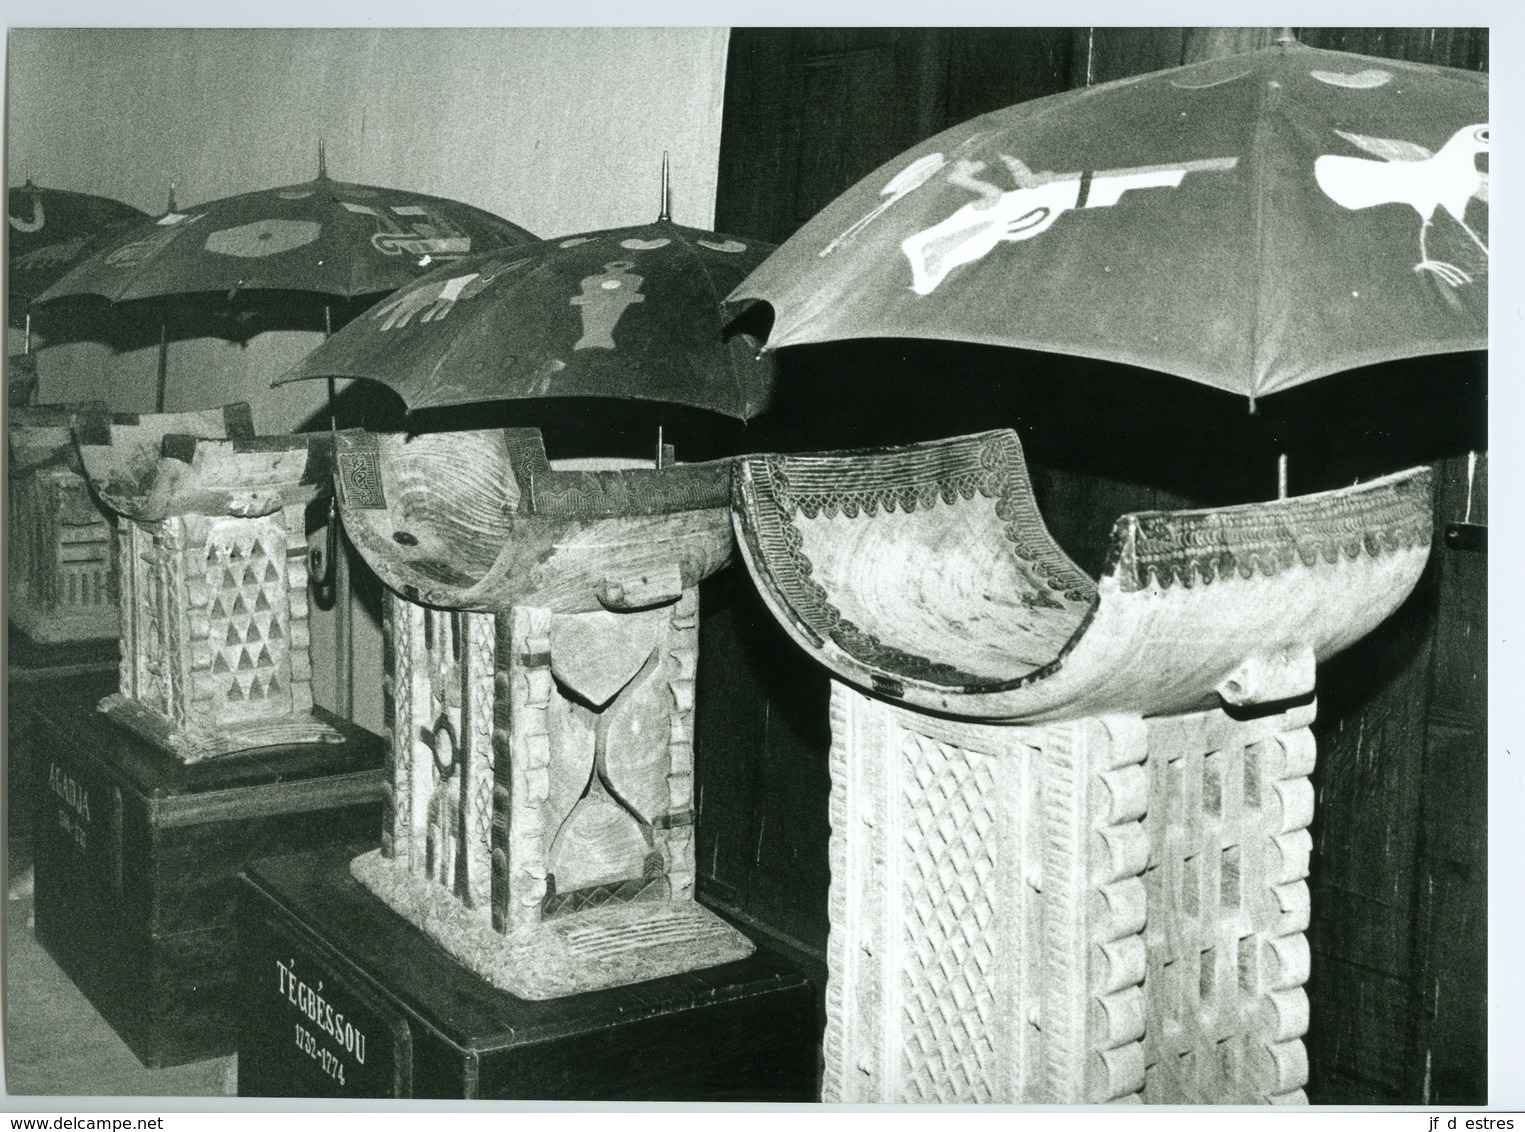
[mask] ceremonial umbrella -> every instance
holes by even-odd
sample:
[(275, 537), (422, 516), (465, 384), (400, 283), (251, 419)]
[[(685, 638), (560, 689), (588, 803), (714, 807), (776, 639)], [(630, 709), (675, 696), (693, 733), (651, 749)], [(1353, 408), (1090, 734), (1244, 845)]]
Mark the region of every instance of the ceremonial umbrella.
[(32, 307), (41, 316), (72, 306), (66, 300), (88, 298), (119, 304), (156, 300), (145, 309), (161, 329), (161, 408), (163, 396), (163, 346), (167, 341), (169, 300), (179, 307), (211, 304), (219, 314), (228, 315), (239, 296), (309, 295), (322, 302), (326, 326), (331, 304), (356, 297), (382, 295), (432, 271), (437, 265), (475, 252), (534, 240), (529, 232), (495, 215), (463, 203), (417, 193), (330, 180), (320, 146), (318, 176), (307, 182), (237, 195), (181, 210), (172, 203), (164, 215), (119, 229), (92, 245), (90, 254), (37, 298)]
[(1127, 363), (1254, 397), (1387, 359), (1487, 348), (1489, 85), (1486, 75), (1285, 44), (1052, 96), (984, 115), (923, 142), (870, 175), (819, 213), (730, 295), (732, 302), (765, 300), (775, 315), (766, 348), (853, 338), (937, 338), (1020, 347)]
[(95, 295), (115, 302), (183, 295), (194, 292), (299, 291), (336, 299), (391, 292), (445, 263), (479, 251), (527, 242), (535, 237), (515, 224), (468, 204), (413, 192), (330, 180), (321, 164), (318, 177), (308, 182), (236, 195), (163, 215), (118, 233), (40, 297), (41, 304), (72, 295)]
[(665, 214), (653, 224), (585, 233), (504, 249), (459, 260), (387, 298), (335, 334), (278, 381), (323, 377), (371, 378), (394, 389), (411, 410), (510, 399), (584, 397), (645, 400), (701, 408), (745, 420), (765, 410), (772, 390), (773, 367), (749, 334), (724, 335), (723, 297), (774, 249), (771, 244), (675, 225)]
[(28, 180), (25, 185), (8, 189), (8, 257), (11, 264), (44, 248), (55, 248), (55, 258), (66, 259), (76, 253), (88, 238), (116, 224), (146, 217), (144, 212), (125, 203), (97, 195), (40, 187)]
[(8, 189), (7, 310), (9, 320), (20, 326), (28, 303), (74, 266), (102, 233), (124, 223), (147, 217), (142, 211), (124, 203), (101, 196), (36, 186), (30, 179), (22, 186)]
[[(185, 306), (193, 297), (227, 299), (216, 304), (226, 316), (237, 296), (252, 294), (269, 298), (304, 293), (322, 302), (325, 330), (334, 302), (391, 292), (445, 264), (474, 253), (533, 241), (535, 236), (515, 224), (469, 204), (415, 192), (331, 180), (320, 144), (317, 177), (311, 181), (232, 196), (181, 210), (172, 206), (163, 216), (128, 227), (93, 247), (90, 255), (37, 299), (35, 309), (85, 295), (123, 305), (149, 302), (160, 326), (159, 409), (164, 407), (168, 329), (166, 299)], [(337, 551), (337, 525), (331, 511), (327, 551), (313, 561), (321, 605), (332, 599), (331, 574), (344, 561)], [(347, 582), (341, 572), (338, 579), (342, 668), (347, 658)], [(329, 382), (331, 414), (336, 388)]]

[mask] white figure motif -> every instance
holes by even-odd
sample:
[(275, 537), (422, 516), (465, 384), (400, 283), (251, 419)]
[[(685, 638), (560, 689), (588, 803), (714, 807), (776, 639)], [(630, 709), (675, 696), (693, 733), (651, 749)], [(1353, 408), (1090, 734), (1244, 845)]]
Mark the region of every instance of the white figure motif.
[(627, 260), (606, 263), (604, 274), (586, 277), (581, 282), (581, 293), (568, 299), (569, 304), (581, 308), (582, 335), (574, 345), (575, 350), (594, 348), (616, 349), (612, 334), (628, 307), (645, 302), (647, 297), (641, 293), (644, 277), (631, 271), (636, 263)]
[(937, 224), (905, 239), (900, 245), (913, 270), (912, 290), (921, 295), (931, 294), (956, 267), (981, 259), (1000, 243), (1029, 240), (1048, 230), (1064, 212), (1085, 208), (1111, 207), (1129, 190), (1160, 187), (1178, 187), (1188, 172), (1231, 170), (1237, 166), (1236, 156), (1091, 172), (1032, 172), (1021, 160), (1001, 154), (1018, 188), (1005, 192), (977, 176), (987, 168), (985, 162), (957, 161), (947, 181), (976, 193), (979, 197)]
[(1315, 178), (1326, 196), (1353, 211), (1385, 204), (1407, 204), (1420, 215), (1420, 262), (1415, 265), (1414, 272), (1431, 271), (1453, 288), (1472, 281), (1472, 276), (1454, 264), (1430, 259), (1427, 242), (1436, 208), (1444, 208), (1487, 258), (1488, 247), (1464, 219), (1470, 199), (1488, 202), (1488, 171), (1477, 169), (1477, 155), (1489, 153), (1489, 124), (1468, 125), (1456, 131), (1436, 154), (1413, 142), (1334, 131), (1351, 143), (1382, 160), (1335, 155), (1319, 156), (1314, 165)]
[(529, 261), (523, 260), (508, 262), (494, 259), (480, 271), (449, 278), (441, 282), (431, 280), (403, 291), (376, 308), (372, 317), (382, 320), (381, 331), (405, 327), (418, 315), (421, 323), (443, 319), (452, 311), (457, 302), (471, 298), (485, 290), (500, 274), (514, 269)]

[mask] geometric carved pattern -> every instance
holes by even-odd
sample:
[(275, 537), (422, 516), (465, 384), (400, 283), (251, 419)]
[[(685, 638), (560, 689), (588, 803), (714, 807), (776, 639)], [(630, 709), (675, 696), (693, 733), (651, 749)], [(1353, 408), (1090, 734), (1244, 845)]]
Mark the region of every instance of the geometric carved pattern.
[(1312, 706), (1244, 722), (1217, 711), (1146, 719), (1124, 715), (1027, 726), (946, 719), (902, 708), (833, 680), (828, 973), (823, 1099), (829, 1102), (1166, 1103), (1302, 1103), (1307, 1070), (1301, 1037), (1306, 1029), (1308, 823), (1312, 813)]
[(905, 926), (905, 1101), (910, 1102), (995, 1101), (993, 1051), (986, 1036), (997, 1008), (995, 950), (1000, 942), (990, 927), (994, 912), (990, 893), (997, 866), (991, 800), (993, 785), (990, 757), (907, 732), (902, 750), (906, 760), (904, 902), (912, 913)]
[(543, 905), (543, 913), (546, 918), (571, 914), (606, 905), (629, 903), (642, 898), (644, 894), (653, 893), (664, 899), (668, 890), (658, 877), (641, 877), (562, 893), (548, 893)]
[[(482, 977), (524, 998), (555, 997), (743, 958), (753, 950), (749, 940), (693, 902), (692, 736), (697, 645), (697, 590), (691, 586), (666, 608), (617, 616), (620, 624), (603, 632), (631, 631), (639, 642), (631, 678), (597, 709), (553, 672), (553, 661), (571, 682), (587, 676), (577, 659), (605, 665), (597, 625), (608, 613), (559, 615), (547, 608), (516, 605), (499, 614), (428, 609), (388, 591), (384, 644), (392, 779), (381, 853), (356, 859), (352, 874)], [(582, 860), (600, 869), (599, 821), (613, 822), (624, 836), (613, 871), (596, 877), (575, 871)], [(576, 832), (578, 813), (595, 812), (591, 848), (558, 857), (569, 828)], [(631, 833), (643, 847), (630, 859)], [(558, 869), (570, 880), (558, 890)]]
[[(30, 423), (13, 418), (10, 431), (12, 455), (9, 470), (9, 619), (39, 643), (112, 638), (119, 633), (113, 530), (74, 461), (67, 425)], [(36, 410), (18, 410), (40, 422), (64, 419), (52, 413), (40, 416)]]
[(101, 701), (100, 710), (186, 763), (266, 746), (343, 741), (339, 731), (313, 715), (305, 527), (306, 509), (326, 487), (331, 446), (320, 437), (254, 437), (247, 405), (229, 405), (220, 410), (147, 416), (82, 414), (74, 429), (79, 459), (96, 494), (118, 514), (122, 660), (118, 693)]
[(122, 652), (121, 695), (110, 700), (124, 725), (148, 728), (152, 736), (188, 761), (277, 742), (332, 740), (338, 734), (312, 716), (304, 504), (294, 504), (260, 517), (176, 515), (155, 522), (121, 518)]
[[(664, 666), (663, 672), (672, 701), (667, 768), (667, 798), (670, 815), (688, 817), (693, 809), (693, 745), (696, 671), (698, 656), (698, 588), (686, 588), (672, 608), (666, 645), (661, 647)], [(655, 831), (657, 846), (664, 856), (672, 900), (680, 902), (692, 899), (695, 879), (695, 860), (692, 822), (672, 820)]]
[(1146, 922), (1145, 890), (1139, 877), (1147, 864), (1148, 840), (1140, 821), (1147, 806), (1146, 729), (1137, 716), (1111, 716), (1023, 730), (1037, 750), (1038, 789), (1043, 799), (1041, 866), (1043, 959), (1041, 968), (1047, 994), (1042, 1009), (1044, 1088), (1041, 1098), (1052, 1102), (1135, 1100), (1145, 1078), (1143, 1049), (1145, 949), (1141, 934)]
[(597, 961), (635, 950), (656, 946), (673, 947), (704, 941), (724, 941), (732, 930), (722, 921), (709, 917), (695, 917), (686, 907), (674, 910), (664, 910), (645, 917), (632, 925), (622, 925), (616, 930), (589, 926), (574, 928), (567, 932), (569, 949), (583, 959)]
[[(285, 580), (285, 536), (278, 523), (268, 518), (255, 520), (229, 520), (215, 523), (206, 546), (206, 583), (212, 597), (208, 610), (208, 640), (212, 654), (211, 670), (216, 691), (228, 705), (227, 715), (261, 713), (260, 700), (284, 706), (290, 699), (290, 612)], [(245, 712), (236, 711), (239, 704), (246, 705)]]
[(391, 762), (391, 782), (383, 838), (384, 856), (401, 861), (399, 867), (452, 893), (468, 908), (485, 908), (490, 887), (490, 831), (492, 803), (492, 712), (496, 623), (491, 615), (432, 610), (388, 594), (384, 618), (384, 708)]
[(543, 809), (549, 793), (549, 768), (552, 754), (548, 715), (555, 682), (551, 672), (550, 611), (546, 608), (516, 607), (498, 617), (500, 671), (495, 715), (498, 726), (494, 747), (500, 752), (495, 771), (499, 785), (494, 822), (494, 847), (506, 863), (502, 884), (495, 883), (493, 895), (494, 923), (504, 934), (530, 927), (540, 919), (547, 890), (548, 847), (556, 832)]
[(1151, 1103), (1306, 1103), (1307, 1058), (1301, 1038), (1308, 1026), (1308, 1003), (1303, 987), (1309, 969), (1307, 870), (1311, 841), (1306, 829), (1313, 812), (1313, 791), (1307, 777), (1315, 763), (1311, 705), (1258, 720), (1234, 722), (1218, 711), (1151, 721), (1151, 747), (1163, 757), (1151, 758), (1151, 810), (1146, 822), (1153, 850), (1146, 878), (1150, 896), (1149, 951), (1151, 995), (1145, 1100)]

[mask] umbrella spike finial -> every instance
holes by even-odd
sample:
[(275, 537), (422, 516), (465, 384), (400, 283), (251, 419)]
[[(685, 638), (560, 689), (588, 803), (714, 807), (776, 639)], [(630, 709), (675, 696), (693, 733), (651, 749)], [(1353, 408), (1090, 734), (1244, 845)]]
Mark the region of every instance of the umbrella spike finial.
[(169, 187), (166, 208), (166, 215), (172, 214), (178, 212), (178, 207), (176, 199), (176, 187), (175, 182), (171, 181)]
[(1298, 42), (1294, 29), (1290, 27), (1283, 27), (1278, 29), (1274, 38), (1274, 42), (1278, 45), (1284, 48)]
[(321, 137), (318, 141), (318, 165), (317, 180), (323, 180), (327, 178), (325, 143)]
[(669, 152), (664, 150), (662, 160), (661, 183), (661, 201), (658, 222), (670, 222), (670, 212), (671, 196), (669, 162)]

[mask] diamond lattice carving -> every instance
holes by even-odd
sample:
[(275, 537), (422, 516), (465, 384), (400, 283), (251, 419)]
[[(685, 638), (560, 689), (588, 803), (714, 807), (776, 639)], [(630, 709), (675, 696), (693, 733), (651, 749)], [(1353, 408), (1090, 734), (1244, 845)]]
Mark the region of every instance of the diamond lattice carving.
[(914, 921), (905, 928), (906, 960), (902, 969), (905, 1101), (910, 1102), (981, 1102), (995, 1100), (994, 1051), (989, 1040), (995, 1008), (995, 965), (990, 928), (994, 908), (987, 894), (995, 867), (994, 817), (988, 804), (993, 784), (989, 757), (908, 733), (902, 750), (906, 760), (904, 897)]

